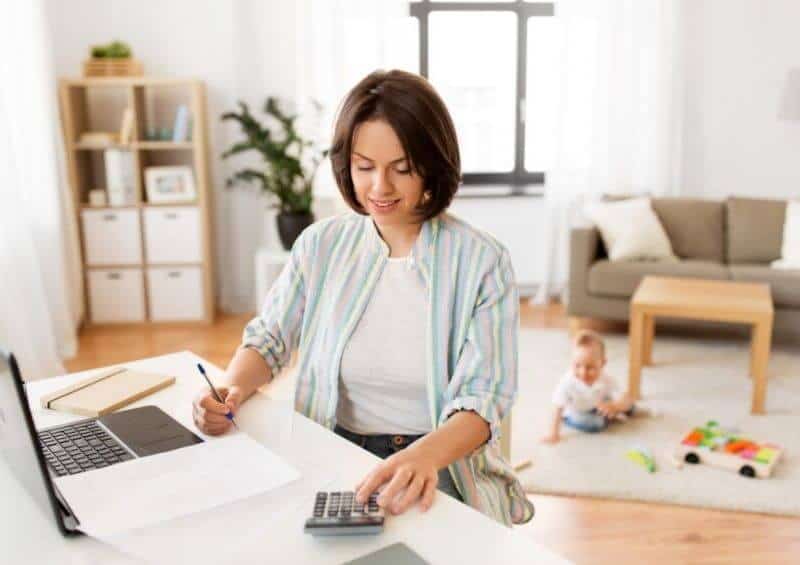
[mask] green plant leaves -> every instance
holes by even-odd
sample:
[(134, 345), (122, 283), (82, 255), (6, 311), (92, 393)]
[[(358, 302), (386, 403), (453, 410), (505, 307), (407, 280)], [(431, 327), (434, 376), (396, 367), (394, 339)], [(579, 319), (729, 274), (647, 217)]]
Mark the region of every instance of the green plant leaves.
[[(220, 117), (224, 121), (234, 121), (238, 123), (246, 139), (236, 143), (220, 155), (223, 159), (234, 155), (253, 150), (259, 153), (265, 165), (264, 170), (260, 171), (251, 168), (240, 170), (227, 180), (228, 188), (243, 183), (250, 184), (257, 183), (262, 191), (273, 194), (278, 198), (277, 208), (284, 212), (297, 213), (310, 212), (313, 199), (313, 179), (320, 163), (329, 150), (317, 150), (315, 142), (301, 138), (294, 127), (298, 116), (285, 113), (275, 97), (268, 97), (263, 107), (263, 111), (280, 125), (282, 134), (279, 142), (270, 129), (262, 125), (251, 113), (247, 103), (238, 101), (239, 112), (226, 112)], [(301, 163), (305, 151), (312, 152), (311, 166), (306, 171)]]
[(132, 51), (128, 44), (117, 40), (105, 45), (95, 45), (90, 48), (90, 53), (93, 58), (128, 58), (132, 56)]

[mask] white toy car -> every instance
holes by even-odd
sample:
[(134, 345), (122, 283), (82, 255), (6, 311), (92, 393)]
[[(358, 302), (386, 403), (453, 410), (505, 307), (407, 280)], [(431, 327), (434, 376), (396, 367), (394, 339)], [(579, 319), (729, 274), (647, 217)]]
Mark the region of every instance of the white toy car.
[(703, 427), (694, 428), (689, 434), (685, 436), (675, 451), (676, 460), (693, 464), (704, 463), (735, 471), (744, 476), (766, 478), (770, 476), (774, 467), (783, 453), (783, 449), (775, 444), (759, 443), (742, 436), (735, 431), (722, 428), (715, 421), (710, 421)]

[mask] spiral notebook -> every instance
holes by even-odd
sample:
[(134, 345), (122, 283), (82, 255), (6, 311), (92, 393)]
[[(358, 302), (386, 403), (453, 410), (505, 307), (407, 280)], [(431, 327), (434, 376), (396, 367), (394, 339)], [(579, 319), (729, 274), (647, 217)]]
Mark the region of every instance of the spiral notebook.
[(142, 372), (122, 367), (115, 367), (99, 374), (48, 394), (41, 398), (41, 406), (45, 408), (86, 416), (98, 417), (110, 413), (175, 383), (175, 377)]

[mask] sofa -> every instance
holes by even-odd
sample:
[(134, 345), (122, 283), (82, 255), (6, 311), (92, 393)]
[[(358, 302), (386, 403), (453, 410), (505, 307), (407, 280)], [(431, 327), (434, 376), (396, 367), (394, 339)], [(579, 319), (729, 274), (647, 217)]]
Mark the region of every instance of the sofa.
[[(573, 228), (570, 237), (570, 266), (567, 301), (567, 312), (573, 326), (581, 326), (584, 318), (628, 321), (630, 299), (643, 277), (650, 275), (766, 283), (770, 285), (775, 311), (773, 333), (774, 339), (800, 341), (800, 270), (777, 269), (770, 266), (771, 262), (781, 257), (786, 201), (732, 197), (724, 201), (716, 201), (686, 198), (655, 198), (651, 200), (653, 209), (665, 230), (678, 261), (609, 261), (597, 227)], [(722, 325), (706, 322), (666, 320), (667, 325), (718, 327)], [(747, 330), (743, 325), (738, 331)]]

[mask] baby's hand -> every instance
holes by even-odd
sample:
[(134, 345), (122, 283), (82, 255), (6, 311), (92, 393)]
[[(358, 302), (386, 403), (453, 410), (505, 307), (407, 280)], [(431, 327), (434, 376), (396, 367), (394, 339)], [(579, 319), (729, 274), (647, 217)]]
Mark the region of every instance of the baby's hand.
[(560, 435), (557, 433), (553, 433), (545, 436), (540, 439), (541, 443), (550, 444), (555, 444), (559, 442), (560, 440)]
[(599, 413), (607, 418), (613, 418), (619, 411), (615, 404), (612, 402), (602, 402), (597, 405), (597, 410)]

